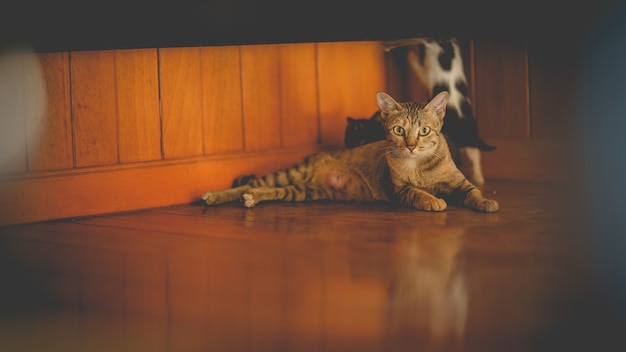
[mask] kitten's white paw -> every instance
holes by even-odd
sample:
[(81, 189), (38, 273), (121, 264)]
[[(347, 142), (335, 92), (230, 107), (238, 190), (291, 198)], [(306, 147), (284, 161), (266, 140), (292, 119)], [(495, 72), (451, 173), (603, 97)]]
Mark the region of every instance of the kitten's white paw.
[(483, 176), (481, 175), (483, 174), (473, 174), (471, 178), (471, 182), (475, 185), (480, 187), (484, 186), (485, 181)]
[(215, 204), (217, 200), (213, 193), (211, 192), (207, 192), (202, 195), (202, 199), (204, 200), (207, 205), (211, 205)]
[(241, 201), (245, 207), (250, 208), (254, 207), (256, 204), (255, 200), (252, 194), (248, 193), (244, 193), (241, 197)]

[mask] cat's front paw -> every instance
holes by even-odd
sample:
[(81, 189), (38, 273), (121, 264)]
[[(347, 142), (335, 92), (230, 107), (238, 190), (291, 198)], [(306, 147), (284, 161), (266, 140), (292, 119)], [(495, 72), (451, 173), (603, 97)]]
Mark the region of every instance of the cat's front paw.
[(216, 203), (217, 202), (217, 198), (215, 196), (212, 192), (205, 192), (201, 197), (205, 202), (208, 205), (212, 205)]
[(446, 210), (445, 209), (447, 208), (447, 204), (444, 199), (434, 197), (429, 199), (423, 200), (418, 204), (416, 206), (417, 209), (428, 211), (433, 211), (433, 212)]
[(475, 209), (482, 212), (489, 213), (495, 212), (499, 210), (499, 205), (497, 201), (495, 200), (489, 199), (485, 199), (475, 204), (474, 209)]
[(249, 208), (251, 208), (255, 206), (256, 204), (256, 202), (253, 195), (249, 193), (245, 192), (247, 193), (242, 194), (241, 199), (242, 204), (246, 207)]

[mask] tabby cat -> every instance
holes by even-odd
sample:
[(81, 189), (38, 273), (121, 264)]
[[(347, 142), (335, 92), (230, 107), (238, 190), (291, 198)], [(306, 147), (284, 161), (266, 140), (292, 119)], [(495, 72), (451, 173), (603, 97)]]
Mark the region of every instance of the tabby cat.
[(450, 103), (448, 107), (444, 132), (448, 134), (458, 147), (464, 163), (464, 168), (469, 179), (479, 185), (485, 184), (480, 159), (480, 151), (493, 151), (495, 147), (487, 144), (479, 137), (478, 126), (473, 114), (467, 81), (464, 71), (460, 47), (457, 41), (453, 39), (445, 41), (423, 40), (416, 46), (409, 47), (407, 58), (411, 68), (428, 89), (430, 96), (434, 96), (441, 91), (450, 91)]
[[(484, 185), (484, 179), (480, 159), (480, 151), (488, 151), (495, 150), (494, 146), (489, 145), (479, 137), (477, 123), (474, 118), (459, 43), (454, 39), (441, 41), (424, 38), (410, 38), (385, 43), (387, 52), (395, 49), (395, 55), (401, 57), (409, 64), (409, 68), (426, 87), (431, 97), (442, 91), (447, 91), (451, 94), (447, 108), (443, 132), (447, 137), (454, 155), (458, 156), (457, 164), (475, 185)], [(349, 148), (385, 138), (379, 134), (380, 126), (375, 125), (380, 120), (373, 116), (369, 119), (359, 119), (349, 118), (344, 135), (344, 145)]]
[(220, 191), (203, 193), (202, 198), (208, 205), (220, 204), (240, 200), (245, 207), (252, 207), (263, 201), (301, 201), (314, 200), (361, 201), (389, 201), (427, 211), (441, 211), (447, 208), (447, 202), (462, 204), (479, 212), (495, 212), (500, 207), (495, 200), (486, 199), (478, 188), (467, 180), (454, 164), (441, 130), (449, 96), (448, 92), (440, 92), (429, 103), (397, 102), (386, 93), (379, 92), (376, 96), (388, 139), (353, 148), (313, 154), (285, 169), (270, 173), (262, 177), (250, 179), (247, 184)]

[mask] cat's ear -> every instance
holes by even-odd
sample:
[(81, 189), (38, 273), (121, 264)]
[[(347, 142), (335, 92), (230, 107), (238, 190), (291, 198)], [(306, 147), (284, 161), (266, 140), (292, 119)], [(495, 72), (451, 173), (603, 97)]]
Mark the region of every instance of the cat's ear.
[(355, 119), (351, 117), (348, 116), (347, 119), (347, 123), (350, 124), (354, 123), (355, 121)]
[(397, 111), (402, 109), (398, 102), (397, 102), (389, 95), (383, 92), (378, 92), (376, 95), (378, 105), (380, 109), (381, 114), (383, 118), (386, 118), (386, 115), (393, 111)]
[(429, 109), (435, 112), (436, 116), (441, 120), (445, 116), (446, 108), (449, 98), (449, 94), (446, 90), (439, 93), (426, 105), (425, 109)]

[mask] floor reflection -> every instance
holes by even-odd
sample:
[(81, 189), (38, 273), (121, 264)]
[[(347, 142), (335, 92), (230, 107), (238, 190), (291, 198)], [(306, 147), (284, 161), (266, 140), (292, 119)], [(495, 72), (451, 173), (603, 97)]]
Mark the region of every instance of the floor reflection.
[(527, 351), (534, 336), (548, 328), (554, 304), (577, 288), (570, 273), (577, 258), (560, 236), (563, 231), (559, 219), (540, 210), (533, 203), (490, 216), (453, 207), (442, 213), (420, 212), (378, 204), (352, 206), (320, 204), (275, 204), (249, 209), (233, 206), (210, 208), (189, 206), (69, 221), (0, 228), (0, 272), (4, 281), (0, 303), (0, 349), (10, 351), (52, 350), (67, 351), (346, 351)]
[[(463, 338), (468, 310), (469, 295), (462, 268), (457, 264), (457, 256), (463, 244), (465, 230), (461, 228), (448, 227), (444, 225), (432, 225), (414, 229), (412, 233), (401, 235), (397, 243), (398, 250), (405, 252), (396, 262), (393, 278), (390, 283), (387, 316), (387, 326), (390, 334), (410, 337), (421, 345), (436, 345), (447, 344), (458, 345)], [(437, 233), (436, 238), (430, 235)]]

